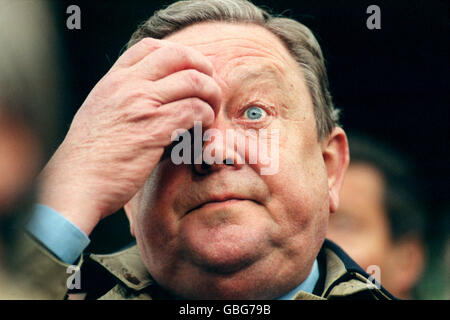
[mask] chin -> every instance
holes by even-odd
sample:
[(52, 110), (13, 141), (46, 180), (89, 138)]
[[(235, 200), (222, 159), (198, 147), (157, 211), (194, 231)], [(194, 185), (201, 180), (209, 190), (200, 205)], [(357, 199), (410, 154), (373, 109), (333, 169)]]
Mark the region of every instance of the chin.
[(244, 233), (247, 228), (240, 226), (221, 227), (213, 231), (209, 230), (202, 232), (202, 230), (197, 230), (197, 234), (194, 235), (185, 242), (186, 246), (186, 256), (196, 265), (210, 273), (223, 274), (227, 274), (234, 273), (249, 266), (264, 255), (264, 246), (266, 242), (259, 237), (252, 237), (251, 231)]
[(269, 233), (264, 224), (255, 224), (248, 220), (230, 222), (219, 223), (213, 226), (205, 224), (198, 220), (191, 223), (180, 230), (180, 243), (183, 250), (183, 255), (189, 262), (208, 273), (222, 275), (232, 274), (248, 267), (268, 253), (271, 249)]
[(251, 264), (262, 256), (270, 245), (270, 238), (272, 233), (273, 221), (264, 209), (248, 201), (240, 201), (234, 204), (225, 206), (215, 206), (194, 211), (181, 220), (178, 230), (177, 239), (178, 247), (182, 249), (184, 257), (192, 263), (212, 273), (226, 274), (235, 272)]

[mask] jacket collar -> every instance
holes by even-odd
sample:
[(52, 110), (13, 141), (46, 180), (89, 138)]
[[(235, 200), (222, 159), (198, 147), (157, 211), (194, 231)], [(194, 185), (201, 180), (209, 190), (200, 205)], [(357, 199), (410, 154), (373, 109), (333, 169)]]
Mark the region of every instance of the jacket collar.
[[(324, 288), (320, 296), (300, 291), (295, 295), (294, 299), (326, 299), (332, 297), (339, 297), (351, 295), (366, 290), (376, 290), (380, 296), (390, 299), (395, 299), (391, 294), (378, 284), (371, 281), (368, 274), (363, 271), (344, 251), (331, 241), (326, 239), (319, 253), (325, 255), (326, 271), (325, 275), (320, 275), (321, 277), (325, 276), (324, 284)], [(155, 283), (142, 261), (137, 245), (134, 245), (128, 248), (112, 254), (93, 254), (89, 257), (101, 265), (117, 278), (126, 286), (131, 289), (139, 291)]]
[(334, 297), (340, 297), (352, 295), (367, 290), (371, 290), (379, 297), (390, 300), (396, 298), (392, 295), (369, 275), (337, 245), (331, 241), (326, 239), (321, 250), (325, 256), (327, 273), (325, 280), (324, 289), (321, 296), (327, 298)]
[(121, 281), (128, 287), (135, 290), (141, 290), (155, 282), (154, 281), (148, 272), (141, 258), (137, 245), (134, 245), (128, 248), (112, 254), (94, 254), (90, 255), (90, 258), (100, 264)]

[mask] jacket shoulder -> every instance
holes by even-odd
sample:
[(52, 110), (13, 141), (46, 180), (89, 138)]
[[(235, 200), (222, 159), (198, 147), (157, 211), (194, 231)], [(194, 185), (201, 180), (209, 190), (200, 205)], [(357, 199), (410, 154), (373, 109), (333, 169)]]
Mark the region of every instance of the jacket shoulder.
[[(85, 264), (90, 272), (85, 272), (91, 275), (86, 286), (90, 288), (87, 299), (125, 299), (129, 300), (140, 299), (171, 299), (167, 294), (155, 283), (142, 261), (136, 245), (113, 254), (101, 255), (90, 255)], [(396, 299), (385, 289), (369, 275), (338, 246), (326, 239), (319, 253), (319, 260), (322, 265), (320, 278), (323, 283), (321, 291), (296, 297), (296, 299), (306, 299), (353, 300), (357, 299), (382, 300)]]
[(325, 266), (326, 273), (323, 286), (322, 297), (330, 300), (335, 299), (347, 299), (392, 300), (396, 298), (391, 294), (379, 283), (367, 273), (336, 244), (329, 240), (325, 240), (319, 255), (322, 255)]
[(132, 245), (122, 250), (111, 254), (91, 254), (87, 257), (82, 269), (85, 276), (82, 286), (87, 294), (86, 299), (118, 300), (148, 299), (152, 299), (151, 294), (149, 294), (149, 290), (155, 283), (142, 261), (136, 245)]

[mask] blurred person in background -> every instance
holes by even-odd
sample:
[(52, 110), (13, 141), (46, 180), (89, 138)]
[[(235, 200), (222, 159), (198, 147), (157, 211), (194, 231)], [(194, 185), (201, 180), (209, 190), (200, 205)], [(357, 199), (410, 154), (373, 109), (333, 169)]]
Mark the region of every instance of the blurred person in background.
[[(6, 104), (1, 101), (0, 110), (0, 171), (1, 175), (0, 184), (0, 298), (20, 298), (23, 292), (20, 285), (21, 281), (15, 279), (17, 267), (13, 262), (13, 257), (18, 249), (16, 239), (20, 232), (21, 225), (32, 203), (31, 182), (37, 170), (41, 149), (33, 129), (20, 115), (14, 115)], [(10, 276), (14, 276), (14, 280), (11, 280)]]
[(404, 299), (417, 298), (413, 293), (414, 288), (421, 278), (426, 260), (424, 236), (425, 225), (422, 206), (413, 169), (403, 157), (374, 139), (359, 135), (349, 136), (350, 155), (350, 165), (344, 180), (340, 195), (341, 199), (340, 207), (335, 214), (331, 215), (327, 237), (342, 247), (364, 269), (389, 290), (398, 297)]
[(27, 268), (33, 267), (21, 262), (24, 249), (22, 245), (22, 227), (26, 220), (34, 202), (34, 178), (40, 168), (51, 138), (55, 138), (55, 112), (61, 86), (58, 61), (55, 48), (57, 41), (48, 1), (22, 1), (0, 0), (0, 170), (0, 299), (30, 299), (46, 297), (41, 281), (38, 277), (28, 277)]

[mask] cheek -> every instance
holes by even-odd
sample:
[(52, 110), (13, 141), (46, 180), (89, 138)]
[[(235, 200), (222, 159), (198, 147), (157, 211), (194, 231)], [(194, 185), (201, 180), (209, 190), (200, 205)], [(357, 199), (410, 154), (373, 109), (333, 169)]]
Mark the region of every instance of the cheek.
[(329, 213), (329, 201), (328, 178), (320, 144), (317, 139), (314, 116), (312, 112), (306, 112), (302, 120), (294, 121), (284, 121), (284, 128), (283, 133), (280, 137), (280, 143), (279, 152), (280, 156), (279, 177), (279, 190), (282, 190), (282, 196), (286, 202), (291, 204), (293, 210), (300, 208), (303, 210), (305, 215), (311, 216), (321, 212)]
[(280, 160), (280, 169), (277, 175), (262, 177), (271, 190), (272, 198), (269, 205), (276, 216), (275, 219), (280, 224), (284, 225), (284, 229), (290, 234), (302, 232), (305, 236), (325, 238), (326, 229), (329, 211), (329, 198), (327, 176), (321, 153), (314, 149), (303, 152), (293, 152), (294, 148), (291, 149), (282, 151), (283, 156)]
[(174, 166), (168, 161), (162, 161), (155, 168), (138, 195), (136, 197), (136, 213), (134, 216), (134, 228), (136, 232), (136, 237), (138, 241), (146, 242), (150, 241), (157, 245), (168, 243), (176, 236), (177, 230), (177, 222), (178, 218), (174, 210), (174, 200), (179, 189), (178, 186), (182, 184), (185, 176), (186, 166)]
[(142, 259), (147, 268), (154, 277), (158, 279), (163, 275), (167, 266), (171, 265), (171, 257), (177, 254), (177, 247), (178, 219), (173, 208), (176, 186), (183, 177), (183, 173), (177, 173), (180, 167), (169, 170), (166, 163), (160, 162), (154, 170), (142, 189), (136, 197), (135, 211), (133, 225), (138, 246)]

